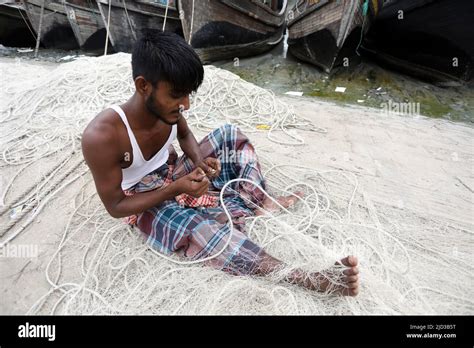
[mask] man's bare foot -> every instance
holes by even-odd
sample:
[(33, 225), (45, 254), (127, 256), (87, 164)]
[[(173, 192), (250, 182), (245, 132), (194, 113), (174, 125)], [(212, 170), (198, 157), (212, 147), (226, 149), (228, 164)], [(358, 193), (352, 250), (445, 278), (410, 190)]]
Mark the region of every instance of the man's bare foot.
[(335, 263), (335, 266), (327, 270), (308, 274), (298, 270), (287, 279), (290, 283), (294, 283), (309, 289), (321, 292), (346, 296), (356, 296), (359, 292), (359, 272), (357, 267), (358, 261), (355, 256), (349, 256)]
[[(297, 196), (301, 198), (304, 196), (304, 192), (300, 191), (296, 191), (294, 194), (295, 196), (292, 195), (288, 196), (281, 196), (274, 199), (284, 208), (288, 208), (294, 205), (298, 200)], [(262, 205), (262, 208), (255, 209), (255, 215), (258, 216), (264, 215), (268, 212), (276, 212), (281, 209), (277, 204), (270, 199), (271, 198), (266, 197)]]

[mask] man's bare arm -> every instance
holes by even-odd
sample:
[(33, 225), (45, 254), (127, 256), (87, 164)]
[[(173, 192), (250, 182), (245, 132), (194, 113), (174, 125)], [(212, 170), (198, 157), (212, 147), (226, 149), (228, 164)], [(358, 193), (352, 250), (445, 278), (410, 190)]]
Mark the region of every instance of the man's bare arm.
[(121, 189), (122, 173), (120, 162), (123, 156), (117, 146), (116, 131), (112, 125), (102, 125), (89, 126), (83, 134), (82, 143), (82, 148), (84, 157), (92, 173), (98, 193), (106, 209), (110, 215), (116, 218), (124, 217), (141, 213), (151, 208), (160, 204), (166, 200), (173, 199), (177, 194), (186, 193), (196, 196), (200, 196), (207, 190), (207, 186), (206, 182), (202, 180), (202, 176), (199, 172), (194, 172), (160, 189), (130, 196), (126, 196)]
[(189, 128), (186, 121), (183, 116), (178, 123), (178, 139), (181, 148), (186, 155), (192, 160), (194, 165), (199, 168), (203, 169), (209, 178), (214, 178), (219, 176), (221, 169), (221, 165), (219, 160), (211, 157), (207, 158), (203, 158), (199, 145), (193, 134)]
[[(188, 126), (185, 118), (181, 117), (177, 125), (178, 129), (177, 130), (178, 134), (177, 135), (180, 146), (183, 151), (192, 161), (195, 166), (200, 165), (204, 159), (201, 153), (198, 142), (191, 131)], [(202, 168), (205, 169), (207, 172), (207, 168)]]

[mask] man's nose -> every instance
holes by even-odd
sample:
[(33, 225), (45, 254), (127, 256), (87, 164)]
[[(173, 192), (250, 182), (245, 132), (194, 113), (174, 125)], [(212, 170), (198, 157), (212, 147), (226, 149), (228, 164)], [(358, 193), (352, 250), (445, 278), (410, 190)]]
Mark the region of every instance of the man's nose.
[(180, 102), (180, 108), (182, 108), (184, 110), (188, 110), (190, 106), (190, 99), (188, 94), (187, 96), (183, 97), (181, 101)]

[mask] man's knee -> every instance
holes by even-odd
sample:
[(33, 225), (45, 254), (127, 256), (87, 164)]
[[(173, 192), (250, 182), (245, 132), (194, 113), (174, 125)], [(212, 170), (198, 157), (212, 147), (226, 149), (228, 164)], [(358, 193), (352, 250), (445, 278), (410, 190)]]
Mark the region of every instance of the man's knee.
[(229, 135), (236, 134), (239, 130), (239, 128), (232, 124), (229, 123), (225, 124), (220, 127), (220, 131), (225, 134)]

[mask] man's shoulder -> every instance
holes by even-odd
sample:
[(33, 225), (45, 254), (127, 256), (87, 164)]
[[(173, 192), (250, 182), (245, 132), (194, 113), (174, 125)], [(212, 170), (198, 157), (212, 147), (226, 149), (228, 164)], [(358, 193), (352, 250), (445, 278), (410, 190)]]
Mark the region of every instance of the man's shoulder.
[(103, 145), (116, 143), (117, 139), (117, 119), (116, 114), (114, 110), (109, 108), (102, 111), (93, 118), (86, 127), (83, 132), (82, 136), (82, 140), (83, 146), (86, 144)]

